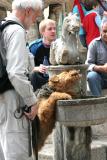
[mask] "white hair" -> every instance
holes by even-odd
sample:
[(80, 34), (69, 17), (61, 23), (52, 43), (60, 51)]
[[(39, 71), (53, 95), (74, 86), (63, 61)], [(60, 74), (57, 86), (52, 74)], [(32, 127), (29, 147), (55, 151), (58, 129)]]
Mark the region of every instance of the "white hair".
[(13, 0), (12, 5), (12, 9), (22, 9), (31, 8), (35, 10), (38, 9), (36, 10), (41, 9), (43, 8), (43, 1), (41, 0)]

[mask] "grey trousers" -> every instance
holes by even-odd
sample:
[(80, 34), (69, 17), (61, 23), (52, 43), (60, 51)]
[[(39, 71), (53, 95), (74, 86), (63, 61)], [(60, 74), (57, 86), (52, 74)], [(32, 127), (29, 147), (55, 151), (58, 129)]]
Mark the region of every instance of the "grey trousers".
[(0, 160), (33, 160), (33, 158), (28, 156), (28, 122), (25, 116), (24, 116), (20, 119), (16, 119), (14, 116), (14, 112), (19, 105), (20, 107), (19, 97), (17, 93), (13, 90), (11, 90), (4, 93), (5, 94), (0, 95)]

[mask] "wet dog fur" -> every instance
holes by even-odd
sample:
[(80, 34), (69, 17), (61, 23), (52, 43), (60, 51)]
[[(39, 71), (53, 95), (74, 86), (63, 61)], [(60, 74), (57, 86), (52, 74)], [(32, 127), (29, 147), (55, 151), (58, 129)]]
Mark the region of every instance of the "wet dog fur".
[(58, 75), (56, 75), (49, 79), (49, 82), (41, 87), (41, 89), (39, 89), (35, 92), (35, 96), (36, 94), (38, 100), (37, 104), (38, 108), (39, 128), (38, 139), (38, 151), (42, 148), (48, 136), (52, 131), (55, 125), (55, 109), (57, 100), (66, 100), (74, 98), (76, 96), (73, 90), (72, 89), (68, 90), (70, 89), (68, 88), (72, 88), (73, 85), (77, 85), (75, 84), (80, 80), (81, 76), (79, 73), (79, 71), (73, 70), (69, 71), (65, 71), (61, 73)]

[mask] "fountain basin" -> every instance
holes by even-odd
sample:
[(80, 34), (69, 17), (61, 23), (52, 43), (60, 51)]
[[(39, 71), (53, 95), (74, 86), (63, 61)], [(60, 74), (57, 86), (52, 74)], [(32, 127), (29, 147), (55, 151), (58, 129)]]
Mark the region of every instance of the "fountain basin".
[(87, 82), (86, 78), (87, 70), (88, 66), (84, 64), (79, 65), (81, 64), (77, 65), (62, 65), (52, 66), (52, 65), (47, 67), (48, 69), (48, 73), (50, 78), (51, 77), (55, 75), (59, 74), (64, 71), (67, 71), (75, 69), (80, 71), (80, 73), (82, 76), (82, 77), (77, 83), (74, 87), (73, 89), (73, 86), (71, 86), (71, 90), (74, 89), (75, 91), (75, 92), (78, 96), (79, 97), (86, 96), (87, 92), (86, 94), (87, 88)]
[(67, 126), (84, 127), (88, 126), (101, 124), (106, 122), (107, 120), (107, 97), (102, 97), (94, 98), (90, 97), (92, 98), (77, 99), (69, 100), (60, 100), (57, 102), (56, 115), (56, 121), (57, 121), (61, 124)]

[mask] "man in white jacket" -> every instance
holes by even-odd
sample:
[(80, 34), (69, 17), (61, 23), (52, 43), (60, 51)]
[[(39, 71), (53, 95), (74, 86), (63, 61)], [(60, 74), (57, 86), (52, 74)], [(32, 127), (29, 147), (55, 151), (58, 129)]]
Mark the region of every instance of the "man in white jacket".
[[(6, 16), (6, 20), (11, 20), (15, 21), (20, 24), (9, 25), (4, 29), (2, 34), (3, 38), (3, 48), (5, 48), (4, 52), (5, 56), (6, 65), (6, 69), (8, 76), (9, 79), (14, 88), (4, 92), (4, 93), (0, 94), (0, 160), (32, 160), (32, 157), (29, 157), (28, 152), (28, 144), (29, 146), (28, 139), (28, 118), (32, 120), (34, 119), (37, 114), (36, 98), (31, 84), (29, 80), (28, 79), (27, 75), (29, 72), (30, 65), (30, 60), (28, 52), (29, 52), (27, 48), (26, 47), (26, 32), (32, 24), (40, 14), (42, 9), (42, 0), (14, 0), (12, 3), (12, 13), (7, 18)], [(16, 119), (14, 115), (15, 110), (20, 107), (21, 107), (25, 105), (31, 107), (31, 111), (23, 116), (19, 119)]]

